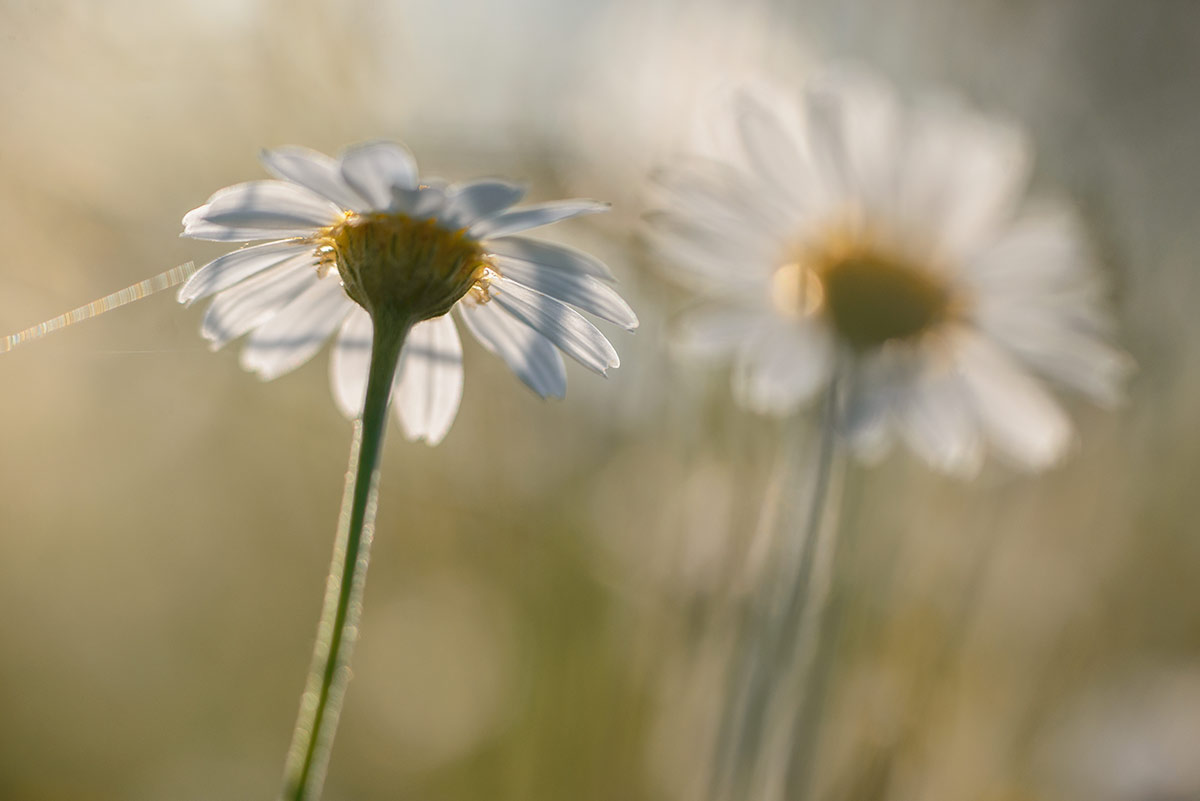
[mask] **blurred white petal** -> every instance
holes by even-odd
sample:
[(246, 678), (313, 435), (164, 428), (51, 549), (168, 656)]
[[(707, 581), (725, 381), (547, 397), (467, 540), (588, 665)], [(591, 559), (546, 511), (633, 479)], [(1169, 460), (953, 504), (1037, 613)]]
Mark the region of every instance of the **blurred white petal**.
[(995, 346), (978, 336), (964, 337), (958, 348), (958, 365), (968, 390), (971, 394), (980, 420), (994, 445), (1021, 466), (1033, 470), (1043, 469), (1052, 465), (1064, 454), (1072, 436), (1071, 424), (1059, 406), (1032, 377), (1026, 374)]
[(683, 314), (679, 319), (672, 337), (672, 346), (682, 354), (702, 358), (720, 358), (733, 354), (743, 342), (757, 334), (765, 325), (761, 314), (756, 310), (707, 306)]
[(898, 110), (894, 94), (887, 85), (849, 67), (822, 73), (806, 96), (807, 121), (814, 167), (827, 176), (828, 187), (833, 193), (827, 200), (834, 202), (852, 201), (876, 213), (893, 213), (895, 205), (898, 135)]
[(827, 383), (832, 366), (832, 349), (827, 337), (819, 327), (806, 324), (778, 324), (767, 330), (762, 330), (747, 342), (739, 356), (739, 366), (735, 376), (735, 392), (750, 409), (757, 412), (777, 415), (792, 411), (819, 391)]
[(1119, 402), (1133, 362), (1127, 355), (1107, 343), (1112, 323), (1102, 312), (1103, 286), (1091, 266), (1076, 219), (1065, 208), (1045, 208), (1023, 215), (994, 243), (969, 264), (965, 278), (978, 293), (974, 317), (981, 330), (1040, 373), (1089, 396), (1095, 402), (1111, 406)]
[(765, 305), (772, 275), (781, 263), (782, 244), (765, 237), (749, 234), (746, 228), (724, 227), (712, 221), (696, 221), (674, 216), (652, 216), (648, 237), (652, 245), (670, 260), (666, 266), (678, 282), (697, 292), (736, 300), (753, 299)]
[(808, 170), (803, 140), (792, 116), (794, 112), (776, 94), (756, 85), (749, 85), (737, 93), (732, 101), (745, 159), (757, 173), (762, 182), (775, 188), (780, 196), (790, 199), (795, 206), (801, 206), (811, 188), (794, 178)]
[(1011, 219), (1028, 179), (1030, 157), (1026, 140), (1018, 130), (999, 121), (986, 119), (947, 103), (928, 104), (913, 116), (908, 137), (908, 151), (904, 158), (897, 210), (913, 225), (922, 225), (933, 234), (937, 254), (957, 259), (986, 243)]
[(982, 439), (975, 413), (973, 398), (969, 395), (962, 379), (957, 373), (939, 366), (925, 371), (911, 379), (908, 387), (899, 394), (894, 405), (897, 423), (906, 444), (932, 467), (943, 472), (969, 477), (977, 473), (982, 463), (984, 452)]

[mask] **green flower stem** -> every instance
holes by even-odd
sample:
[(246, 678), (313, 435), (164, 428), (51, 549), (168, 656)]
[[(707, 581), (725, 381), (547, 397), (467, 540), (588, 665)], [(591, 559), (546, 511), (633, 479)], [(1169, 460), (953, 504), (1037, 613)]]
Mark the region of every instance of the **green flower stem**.
[(281, 801), (317, 801), (320, 795), (349, 675), (349, 663), (359, 623), (376, 511), (381, 452), (386, 431), (389, 401), (399, 354), (411, 323), (382, 316), (375, 320), (367, 387), (362, 417), (355, 422), (350, 457), (337, 534), (310, 671), (285, 767)]

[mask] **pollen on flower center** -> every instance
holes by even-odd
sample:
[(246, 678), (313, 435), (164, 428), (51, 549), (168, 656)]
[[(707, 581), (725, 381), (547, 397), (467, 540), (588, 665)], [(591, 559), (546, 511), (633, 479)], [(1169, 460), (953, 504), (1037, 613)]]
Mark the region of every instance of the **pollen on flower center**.
[(905, 260), (869, 247), (841, 247), (783, 265), (776, 271), (773, 281), (773, 296), (777, 305), (789, 312), (807, 316), (818, 313), (823, 314), (839, 338), (857, 350), (868, 350), (889, 341), (909, 339), (921, 335), (945, 320), (952, 310), (952, 295), (947, 285), (929, 272)]
[(315, 238), (323, 267), (336, 266), (347, 294), (374, 316), (380, 313), (396, 314), (416, 321), (436, 317), (445, 313), (481, 279), (487, 266), (481, 246), (463, 230), (448, 230), (433, 220), (415, 220), (403, 214), (372, 213), (347, 215), (345, 220), (324, 230)]

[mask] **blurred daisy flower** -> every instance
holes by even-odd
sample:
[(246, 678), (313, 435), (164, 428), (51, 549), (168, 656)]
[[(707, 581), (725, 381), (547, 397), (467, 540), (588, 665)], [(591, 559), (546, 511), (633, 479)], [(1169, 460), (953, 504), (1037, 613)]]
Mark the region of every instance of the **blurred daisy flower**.
[(896, 435), (939, 471), (970, 475), (980, 467), (987, 443), (1026, 469), (1044, 468), (1062, 456), (1071, 439), (1071, 423), (1039, 379), (1050, 379), (1107, 405), (1118, 399), (1128, 357), (1106, 344), (1111, 325), (1102, 307), (1103, 289), (1076, 221), (1063, 206), (1020, 207), (1032, 160), (1021, 132), (942, 99), (902, 109), (890, 89), (863, 73), (845, 71), (825, 75), (796, 98), (750, 83), (732, 97), (728, 114), (707, 132), (710, 152), (660, 172), (650, 234), (658, 252), (681, 280), (710, 301), (682, 318), (679, 341), (683, 349), (707, 357), (733, 357), (735, 397), (748, 409), (780, 415), (797, 409), (838, 377), (841, 401), (837, 424), (861, 456), (882, 454)]
[(183, 237), (230, 242), (265, 242), (230, 252), (203, 267), (179, 290), (179, 301), (189, 303), (215, 295), (202, 323), (202, 333), (216, 349), (248, 333), (240, 364), (269, 381), (309, 361), (329, 338), (335, 337), (330, 376), (339, 409), (350, 418), (362, 413), (376, 314), (401, 310), (409, 326), (393, 383), (394, 410), (407, 437), (437, 444), (446, 435), (458, 411), (463, 381), (461, 341), (451, 311), (485, 348), (503, 359), (522, 381), (542, 397), (562, 397), (567, 380), (560, 350), (600, 375), (620, 362), (608, 339), (575, 309), (633, 330), (638, 318), (611, 286), (612, 276), (600, 260), (565, 246), (517, 236), (530, 229), (608, 208), (605, 204), (582, 199), (512, 207), (524, 197), (524, 187), (497, 179), (452, 184), (419, 175), (412, 153), (396, 142), (370, 142), (349, 148), (337, 160), (306, 148), (286, 147), (263, 152), (262, 163), (277, 180), (252, 181), (223, 189), (185, 216)]

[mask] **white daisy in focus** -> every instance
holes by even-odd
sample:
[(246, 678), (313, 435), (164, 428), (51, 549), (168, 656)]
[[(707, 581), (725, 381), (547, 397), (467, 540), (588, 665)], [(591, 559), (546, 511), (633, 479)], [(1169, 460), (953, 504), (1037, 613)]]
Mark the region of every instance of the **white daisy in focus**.
[(839, 376), (839, 426), (862, 456), (879, 456), (897, 435), (934, 468), (970, 476), (981, 464), (986, 442), (1026, 469), (1044, 468), (1061, 457), (1071, 440), (1072, 425), (1038, 378), (1048, 378), (1104, 404), (1116, 402), (1129, 364), (1126, 356), (1105, 343), (1111, 326), (1102, 306), (1103, 290), (1074, 217), (1063, 207), (1019, 208), (1031, 165), (1027, 144), (1018, 131), (942, 100), (904, 110), (889, 89), (865, 75), (847, 72), (827, 75), (795, 98), (755, 85), (739, 90), (709, 141), (733, 141), (737, 146), (715, 157), (693, 158), (660, 173), (650, 235), (661, 257), (681, 280), (710, 300), (681, 320), (680, 345), (701, 356), (734, 358), (734, 392), (740, 403), (761, 413), (793, 412)]
[(301, 147), (286, 147), (263, 152), (262, 163), (277, 180), (252, 181), (223, 189), (185, 216), (183, 236), (216, 241), (265, 242), (231, 252), (202, 267), (180, 290), (179, 301), (189, 303), (216, 295), (203, 319), (202, 333), (216, 349), (248, 333), (240, 364), (268, 381), (309, 361), (335, 335), (330, 375), (338, 407), (350, 418), (362, 412), (372, 340), (371, 305), (383, 303), (404, 308), (416, 321), (407, 334), (393, 385), (394, 410), (407, 437), (437, 444), (446, 435), (458, 411), (463, 381), (461, 340), (451, 313), (490, 351), (502, 358), (519, 378), (542, 397), (563, 397), (567, 380), (561, 351), (602, 376), (620, 361), (609, 341), (576, 308), (632, 330), (638, 318), (611, 286), (612, 275), (600, 261), (576, 249), (515, 235), (540, 226), (607, 208), (605, 204), (580, 199), (510, 208), (524, 196), (524, 187), (495, 179), (450, 184), (435, 178), (420, 178), (411, 152), (396, 142), (370, 142), (347, 149), (338, 159)]

